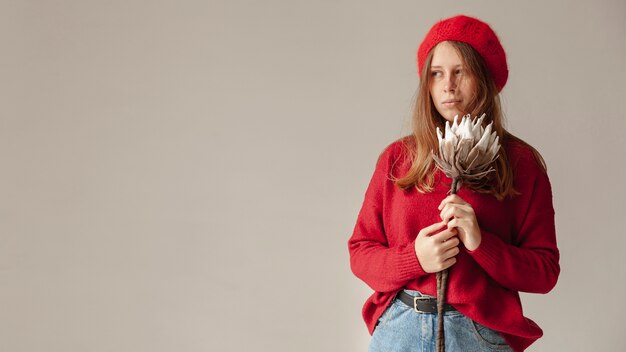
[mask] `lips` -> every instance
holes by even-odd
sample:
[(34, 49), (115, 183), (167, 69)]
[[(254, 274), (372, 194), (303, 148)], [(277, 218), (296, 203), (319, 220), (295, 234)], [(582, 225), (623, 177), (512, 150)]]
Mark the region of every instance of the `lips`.
[(445, 107), (450, 108), (454, 107), (461, 102), (461, 100), (449, 99), (451, 100), (446, 100), (442, 102), (442, 106)]

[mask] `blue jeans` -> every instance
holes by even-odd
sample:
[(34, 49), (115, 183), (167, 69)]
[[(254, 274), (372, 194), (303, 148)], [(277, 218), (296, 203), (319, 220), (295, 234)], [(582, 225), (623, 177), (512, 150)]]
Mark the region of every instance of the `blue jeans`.
[[(419, 313), (396, 298), (392, 302), (381, 316), (373, 333), (368, 352), (436, 352), (437, 313)], [(513, 351), (499, 333), (487, 327), (473, 321), (458, 311), (446, 311), (444, 315), (444, 327), (446, 352)], [(423, 296), (419, 291), (403, 290), (413, 296)]]

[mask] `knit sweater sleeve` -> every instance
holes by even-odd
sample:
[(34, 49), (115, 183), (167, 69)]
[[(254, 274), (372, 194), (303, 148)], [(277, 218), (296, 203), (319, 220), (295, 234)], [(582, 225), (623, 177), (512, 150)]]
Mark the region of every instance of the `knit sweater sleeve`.
[(551, 185), (547, 174), (539, 168), (538, 163), (531, 157), (526, 156), (518, 162), (519, 174), (518, 190), (522, 192), (517, 208), (518, 223), (515, 237), (512, 244), (508, 244), (497, 235), (481, 228), (482, 239), (478, 248), (468, 252), (485, 271), (499, 284), (511, 290), (534, 293), (547, 293), (555, 286), (560, 272), (559, 259), (559, 251), (557, 247), (555, 224), (555, 214), (553, 206)]
[(427, 274), (422, 268), (417, 258), (414, 248), (414, 242), (407, 245), (390, 246), (388, 237), (393, 235), (388, 233), (385, 224), (383, 211), (387, 193), (392, 191), (392, 187), (396, 187), (389, 178), (391, 168), (397, 157), (399, 146), (397, 142), (385, 149), (378, 159), (374, 173), (371, 179), (351, 237), (348, 242), (351, 269), (355, 276), (362, 280), (375, 291), (382, 292), (389, 292), (401, 289), (408, 281)]

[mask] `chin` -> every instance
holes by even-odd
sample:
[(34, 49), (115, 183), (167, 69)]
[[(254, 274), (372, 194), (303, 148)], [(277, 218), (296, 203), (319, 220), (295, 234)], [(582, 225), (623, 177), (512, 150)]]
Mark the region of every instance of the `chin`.
[(454, 121), (454, 117), (458, 115), (458, 121), (460, 121), (460, 120), (464, 114), (462, 112), (458, 111), (448, 111), (444, 114), (441, 115), (444, 116), (444, 119), (451, 122), (452, 124)]
[(463, 116), (459, 113), (455, 113), (453, 114), (449, 114), (445, 116), (444, 117), (445, 120), (450, 121), (450, 123), (452, 123), (454, 122), (454, 118), (457, 114), (459, 116), (458, 119), (459, 119)]

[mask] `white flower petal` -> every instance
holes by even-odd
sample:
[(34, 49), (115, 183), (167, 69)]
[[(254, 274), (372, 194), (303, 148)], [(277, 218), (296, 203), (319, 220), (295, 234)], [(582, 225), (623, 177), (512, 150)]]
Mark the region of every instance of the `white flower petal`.
[(459, 114), (455, 115), (452, 126), (451, 127), (451, 131), (455, 134), (458, 127), (458, 115)]
[(480, 153), (485, 153), (489, 145), (489, 141), (491, 128), (491, 124), (486, 127), (485, 132), (481, 138), (475, 146), (479, 149)]
[(445, 132), (445, 143), (451, 143), (456, 144), (456, 137), (452, 130), (452, 128), (449, 123), (449, 121), (446, 121)]
[(466, 139), (473, 140), (473, 134), (471, 128), (471, 121), (468, 119), (464, 118), (461, 124), (459, 129), (460, 133), (459, 134), (462, 139)]
[(488, 154), (493, 158), (495, 158), (497, 155), (500, 148), (499, 139), (499, 138), (500, 137), (496, 136), (494, 143), (491, 145), (488, 151)]
[(446, 121), (444, 133), (442, 133), (442, 128), (437, 127), (436, 131), (439, 144), (438, 155), (433, 152), (433, 159), (437, 167), (449, 177), (458, 177), (459, 181), (472, 185), (479, 185), (482, 177), (494, 170), (490, 165), (498, 156), (500, 146), (497, 134), (493, 129), (493, 122), (484, 128), (482, 124), (486, 115), (484, 113), (479, 117), (472, 118), (469, 113), (459, 120), (458, 114), (454, 118), (454, 122)]
[(476, 141), (480, 140), (480, 138), (484, 129), (482, 127), (482, 123), (486, 115), (484, 114), (479, 118), (477, 119), (472, 129), (472, 132), (474, 136), (474, 140)]

